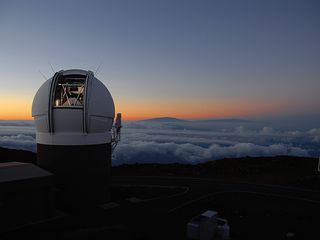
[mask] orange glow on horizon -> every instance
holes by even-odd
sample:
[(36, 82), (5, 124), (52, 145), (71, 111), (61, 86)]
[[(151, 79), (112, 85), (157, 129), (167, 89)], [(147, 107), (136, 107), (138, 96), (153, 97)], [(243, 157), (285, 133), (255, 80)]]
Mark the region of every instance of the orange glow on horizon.
[(3, 95), (0, 98), (1, 107), (0, 108), (0, 120), (30, 120), (32, 119), (31, 112), (31, 106), (32, 102), (29, 98), (22, 96), (20, 98), (15, 96), (15, 97)]
[(265, 102), (257, 100), (237, 101), (203, 101), (197, 101), (190, 102), (180, 101), (170, 102), (156, 101), (152, 102), (128, 101), (118, 105), (117, 112), (121, 112), (124, 120), (129, 121), (141, 120), (146, 119), (160, 117), (172, 117), (184, 119), (207, 119), (222, 118), (245, 117), (253, 117), (271, 114), (276, 114), (285, 112), (289, 109), (290, 111), (290, 104), (287, 102), (280, 103), (275, 101), (273, 102)]
[[(238, 101), (234, 100), (230, 101), (212, 100), (193, 100), (191, 103), (183, 100), (174, 101), (166, 100), (168, 101), (160, 100), (146, 101), (139, 99), (134, 100), (130, 99), (126, 101), (116, 103), (116, 112), (121, 112), (124, 121), (132, 121), (158, 117), (173, 117), (185, 119), (232, 118), (233, 117), (251, 117), (282, 112), (290, 107), (289, 103), (269, 102), (254, 100)], [(7, 101), (9, 98), (1, 96), (0, 99), (1, 104), (0, 115), (0, 120), (32, 120), (31, 111), (32, 100), (23, 98)]]

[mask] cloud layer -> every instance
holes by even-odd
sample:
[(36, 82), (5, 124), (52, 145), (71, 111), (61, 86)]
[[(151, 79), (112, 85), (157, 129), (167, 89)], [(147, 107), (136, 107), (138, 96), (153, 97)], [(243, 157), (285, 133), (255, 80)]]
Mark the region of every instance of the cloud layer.
[(312, 129), (308, 131), (283, 131), (277, 130), (269, 126), (263, 126), (259, 127), (256, 123), (252, 128), (250, 125), (223, 125), (219, 123), (219, 127), (206, 125), (202, 126), (199, 124), (190, 130), (186, 128), (186, 123), (174, 123), (174, 130), (171, 123), (140, 123), (131, 123), (123, 129), (123, 139), (115, 151), (113, 163), (116, 165), (125, 163), (129, 164), (143, 162), (179, 162), (192, 164), (217, 159), (250, 156), (272, 156), (281, 155), (304, 156), (319, 156), (320, 144), (320, 129)]
[[(207, 124), (202, 126), (198, 125), (191, 129), (187, 129), (185, 123), (175, 123), (174, 128), (166, 123), (149, 124), (141, 123), (132, 123), (124, 126), (121, 141), (118, 145), (113, 155), (113, 164), (117, 165), (125, 163), (149, 163), (153, 162), (162, 163), (169, 163), (176, 162), (193, 164), (216, 159), (235, 157), (254, 156), (274, 156), (278, 155), (309, 156), (318, 157), (320, 153), (320, 128), (316, 128), (305, 131), (291, 130), (293, 131), (283, 131), (267, 126), (260, 127), (247, 125), (222, 125), (211, 127)], [(3, 147), (36, 151), (35, 132), (34, 126), (29, 122), (20, 122), (0, 121), (0, 146)]]
[(36, 145), (35, 138), (32, 136), (21, 134), (17, 134), (19, 135), (10, 135), (0, 136), (0, 145), (1, 147), (17, 149), (21, 149), (35, 152), (36, 150)]
[(308, 151), (297, 147), (290, 147), (280, 144), (275, 144), (268, 146), (262, 146), (249, 143), (240, 143), (230, 146), (221, 146), (214, 144), (206, 148), (195, 145), (190, 143), (178, 144), (172, 142), (164, 143), (136, 141), (125, 144), (120, 144), (114, 155), (114, 164), (117, 165), (122, 164), (145, 163), (169, 163), (176, 162), (194, 164), (216, 159), (227, 158), (233, 158), (249, 156), (272, 156), (281, 155), (304, 156), (308, 156)]

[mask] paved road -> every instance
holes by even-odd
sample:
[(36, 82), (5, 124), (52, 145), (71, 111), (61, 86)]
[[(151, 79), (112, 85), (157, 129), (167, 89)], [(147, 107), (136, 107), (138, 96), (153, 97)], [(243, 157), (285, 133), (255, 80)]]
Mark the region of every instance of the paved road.
[[(229, 182), (218, 180), (202, 178), (164, 177), (154, 176), (118, 176), (113, 178), (113, 184), (118, 185), (125, 184), (123, 185), (142, 186), (150, 185), (159, 186), (166, 186), (170, 187), (174, 186), (188, 189), (188, 191), (181, 191), (181, 194), (176, 194), (174, 198), (170, 196), (161, 198), (158, 199), (162, 201), (166, 199), (166, 198), (174, 204), (181, 200), (184, 205), (186, 200), (194, 200), (211, 194), (234, 193), (243, 193), (259, 195), (271, 196), (279, 198), (283, 198), (289, 200), (295, 200), (316, 205), (320, 205), (320, 191), (311, 190), (299, 188), (279, 186), (277, 185), (269, 185), (257, 184), (242, 182)], [(176, 197), (177, 201), (173, 201)]]

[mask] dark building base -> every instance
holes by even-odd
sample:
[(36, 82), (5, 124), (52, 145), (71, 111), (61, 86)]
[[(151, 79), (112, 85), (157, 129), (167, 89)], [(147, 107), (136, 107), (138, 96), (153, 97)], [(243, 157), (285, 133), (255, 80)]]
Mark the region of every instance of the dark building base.
[(111, 143), (107, 144), (92, 145), (62, 146), (37, 144), (37, 162), (39, 166), (53, 173), (55, 177), (55, 185), (57, 189), (57, 194), (56, 194), (58, 206), (72, 208), (88, 208), (96, 206), (108, 201), (110, 197), (109, 185), (110, 181), (111, 157)]

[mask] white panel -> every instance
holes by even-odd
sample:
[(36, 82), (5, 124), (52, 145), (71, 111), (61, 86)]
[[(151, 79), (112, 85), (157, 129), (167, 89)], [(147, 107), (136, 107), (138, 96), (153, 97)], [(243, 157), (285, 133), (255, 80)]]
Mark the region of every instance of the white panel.
[(32, 116), (43, 115), (48, 113), (48, 108), (50, 88), (52, 78), (43, 83), (42, 85), (37, 92), (33, 100), (32, 107)]
[(48, 132), (48, 119), (47, 114), (45, 115), (38, 115), (34, 117), (34, 119), (37, 133), (38, 132)]
[(88, 100), (88, 108), (87, 110), (90, 117), (90, 115), (97, 116), (101, 116), (105, 117), (114, 118), (115, 113), (114, 104), (112, 97), (108, 90), (102, 82), (95, 78), (91, 79), (91, 83), (88, 88), (89, 93)]
[(88, 131), (90, 133), (107, 132), (109, 132), (112, 127), (113, 121), (113, 119), (111, 118), (100, 117), (94, 116), (90, 116)]
[(87, 71), (86, 70), (78, 69), (71, 69), (69, 70), (62, 71), (64, 72), (61, 74), (66, 75), (79, 75), (77, 74), (82, 75), (86, 75), (87, 73)]
[(40, 144), (55, 145), (91, 145), (109, 143), (111, 142), (111, 134), (109, 133), (94, 133), (90, 134), (78, 133), (45, 133), (37, 132), (36, 135), (36, 142)]
[(53, 122), (54, 132), (63, 132), (70, 133), (75, 132), (82, 133), (83, 131), (83, 110), (81, 109), (65, 108), (54, 108), (53, 111)]

